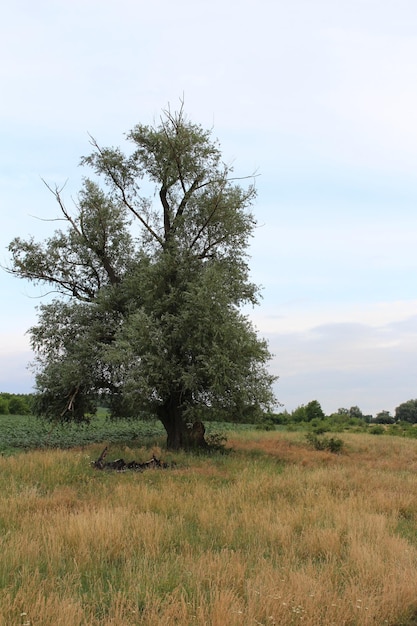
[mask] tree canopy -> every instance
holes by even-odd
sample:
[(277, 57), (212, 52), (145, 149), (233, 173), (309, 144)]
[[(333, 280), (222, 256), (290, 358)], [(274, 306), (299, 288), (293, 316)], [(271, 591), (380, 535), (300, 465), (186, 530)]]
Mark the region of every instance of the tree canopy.
[(39, 306), (38, 323), (29, 331), (36, 359), (37, 412), (52, 419), (81, 420), (94, 411), (99, 397), (105, 397), (114, 416), (157, 416), (167, 430), (168, 447), (177, 448), (187, 444), (187, 422), (223, 417), (240, 421), (272, 407), (275, 401), (272, 386), (274, 378), (266, 369), (271, 356), (266, 342), (260, 338), (249, 319), (241, 311), (242, 304), (258, 305), (259, 289), (249, 279), (248, 246), (256, 224), (251, 208), (257, 193), (250, 179), (234, 179), (231, 166), (224, 164), (218, 143), (212, 139), (211, 132), (189, 121), (182, 108), (178, 112), (164, 111), (157, 126), (138, 125), (126, 135), (131, 149), (127, 154), (119, 148), (104, 148), (91, 138), (92, 153), (80, 161), (94, 173), (85, 179), (73, 208), (67, 209), (61, 188), (49, 186), (59, 206), (64, 227), (42, 242), (17, 237), (10, 243), (11, 273), (56, 291), (56, 298)]
[(395, 421), (403, 421), (411, 423), (417, 423), (417, 399), (412, 399), (400, 404), (395, 410)]

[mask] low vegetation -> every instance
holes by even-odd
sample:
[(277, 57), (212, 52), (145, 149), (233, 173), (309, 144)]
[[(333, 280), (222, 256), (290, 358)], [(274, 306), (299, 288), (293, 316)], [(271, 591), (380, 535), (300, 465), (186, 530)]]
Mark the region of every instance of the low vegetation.
[[(0, 415), (0, 454), (9, 454), (22, 450), (57, 448), (65, 449), (103, 442), (131, 445), (137, 447), (145, 444), (149, 446), (162, 444), (164, 429), (160, 422), (155, 420), (141, 421), (127, 419), (109, 420), (105, 411), (101, 410), (89, 423), (79, 425), (72, 423), (55, 425), (30, 415), (13, 416), (9, 415)], [(206, 439), (211, 448), (221, 448), (224, 443), (224, 433), (231, 428), (239, 431), (254, 428), (247, 424), (233, 425), (221, 422), (207, 423), (207, 430)]]
[(28, 450), (38, 448), (71, 448), (75, 446), (84, 446), (95, 442), (110, 441), (114, 443), (129, 442), (136, 442), (136, 445), (141, 445), (144, 441), (151, 442), (158, 439), (163, 434), (163, 429), (157, 421), (135, 421), (124, 419), (113, 421), (107, 419), (106, 412), (102, 411), (89, 422), (81, 425), (71, 423), (65, 424), (53, 424), (30, 415), (20, 416), (0, 415), (0, 452), (9, 453), (21, 449)]
[(1, 528), (0, 593), (0, 624), (37, 626), (118, 626), (167, 624), (225, 626), (260, 624), (323, 626), (409, 626), (416, 611), (415, 583), (417, 576), (417, 453), (415, 440), (360, 433), (344, 433), (341, 453), (315, 449), (301, 432), (264, 432), (254, 430), (228, 431), (229, 454), (213, 453), (207, 456), (169, 452), (157, 446), (111, 444), (110, 457), (144, 461), (153, 455), (170, 464), (170, 469), (141, 472), (98, 472), (91, 464), (102, 452), (102, 442), (68, 450), (53, 449), (35, 450), (0, 457), (0, 524)]

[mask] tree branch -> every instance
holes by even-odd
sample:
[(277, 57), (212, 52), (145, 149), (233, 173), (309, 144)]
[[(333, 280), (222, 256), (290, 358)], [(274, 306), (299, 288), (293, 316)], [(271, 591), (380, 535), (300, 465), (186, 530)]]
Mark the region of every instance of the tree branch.
[(160, 190), (159, 194), (161, 202), (163, 207), (164, 221), (164, 227), (165, 243), (168, 239), (170, 234), (171, 227), (170, 218), (170, 207), (167, 198), (167, 189), (164, 185)]
[(224, 236), (219, 238), (214, 241), (203, 248), (203, 250), (198, 256), (199, 259), (207, 258), (210, 250), (215, 247), (227, 240), (228, 236), (226, 235)]
[(129, 210), (141, 223), (156, 241), (163, 247), (164, 242), (142, 216), (136, 210), (130, 202), (128, 198), (124, 187), (116, 177), (111, 167), (107, 166), (105, 157), (102, 150), (94, 139), (90, 134), (90, 141), (102, 158), (103, 168), (112, 181), (114, 185), (119, 191), (121, 195), (122, 201)]
[(56, 185), (54, 190), (44, 179), (41, 179), (50, 192), (53, 194), (57, 201), (66, 220), (70, 223), (77, 234), (82, 235), (75, 221), (66, 209), (60, 194), (65, 186), (66, 182), (60, 189)]
[(217, 198), (215, 205), (213, 209), (203, 224), (198, 231), (192, 242), (189, 247), (191, 251), (202, 235), (204, 231), (212, 220), (219, 207), (220, 201), (220, 195), (218, 195)]
[[(103, 244), (101, 248), (93, 245), (85, 231), (82, 215), (80, 212), (80, 223), (81, 233), (90, 250), (97, 256), (102, 264), (111, 284), (114, 285), (122, 281), (115, 271), (106, 252), (106, 247), (107, 235), (104, 223), (101, 219), (100, 210), (98, 210), (98, 217), (102, 228), (103, 240)], [(91, 268), (96, 273), (99, 284), (100, 282), (98, 275), (92, 265)]]

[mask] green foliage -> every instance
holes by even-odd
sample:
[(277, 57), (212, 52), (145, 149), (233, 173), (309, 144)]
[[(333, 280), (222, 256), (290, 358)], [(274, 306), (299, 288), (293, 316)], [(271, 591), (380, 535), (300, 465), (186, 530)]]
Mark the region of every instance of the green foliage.
[(346, 429), (360, 431), (366, 430), (366, 425), (371, 420), (371, 416), (365, 416), (357, 406), (353, 406), (349, 409), (345, 408), (339, 408), (337, 412), (327, 416), (324, 413), (318, 400), (314, 400), (305, 405), (298, 406), (291, 414), (287, 411), (274, 415), (273, 420), (275, 424), (285, 425), (288, 429), (295, 430), (313, 429), (316, 433), (321, 434), (325, 432), (340, 432)]
[(279, 413), (270, 413), (269, 412), (268, 417), (271, 422), (276, 425), (284, 425), (288, 424), (291, 420), (291, 416), (287, 410), (285, 410)]
[(380, 412), (379, 412), (373, 420), (374, 423), (381, 424), (393, 424), (395, 420), (394, 419), (391, 415), (389, 411), (385, 410), (384, 410)]
[(324, 419), (325, 416), (320, 404), (317, 400), (310, 401), (305, 407), (305, 415), (306, 421), (310, 422), (314, 419)]
[(405, 437), (410, 438), (417, 438), (417, 425), (412, 423), (403, 421), (399, 421), (394, 424), (391, 424), (385, 427), (384, 432), (386, 434)]
[(348, 417), (351, 419), (360, 420), (364, 422), (369, 423), (373, 419), (371, 415), (364, 415), (359, 407), (355, 405), (349, 408), (351, 409), (343, 408), (338, 408), (337, 415)]
[(9, 401), (9, 413), (12, 415), (26, 415), (30, 413), (30, 407), (28, 403), (24, 398), (17, 396), (13, 396)]
[(325, 418), (325, 416), (320, 404), (317, 400), (313, 400), (306, 405), (302, 405), (298, 407), (290, 414), (281, 414), (285, 419), (286, 423), (293, 422), (297, 423), (304, 422), (310, 422), (315, 419), (321, 420)]
[(222, 433), (216, 432), (207, 435), (206, 438), (207, 444), (207, 448), (209, 452), (217, 452), (226, 453), (226, 449), (227, 437)]
[(294, 423), (301, 422), (305, 422), (307, 421), (307, 417), (305, 407), (306, 406), (302, 405), (298, 407), (291, 413), (291, 422), (296, 422)]
[[(30, 331), (32, 347), (36, 355), (36, 412), (53, 420), (82, 422), (97, 409), (97, 397), (105, 395), (113, 416), (157, 416), (166, 428), (169, 447), (180, 447), (184, 441), (186, 422), (202, 419), (218, 419), (228, 415), (233, 419), (259, 421), (275, 401), (272, 389), (273, 378), (266, 369), (270, 356), (266, 342), (259, 338), (249, 319), (240, 312), (241, 305), (258, 303), (258, 287), (249, 281), (247, 249), (256, 224), (250, 209), (257, 193), (251, 183), (244, 189), (232, 175), (232, 169), (224, 164), (217, 142), (212, 140), (210, 132), (186, 120), (182, 108), (179, 113), (165, 112), (158, 127), (137, 125), (127, 136), (132, 148), (126, 155), (120, 149), (102, 148), (92, 139), (93, 153), (82, 159), (82, 164), (92, 169), (102, 185), (86, 178), (73, 214), (66, 209), (60, 188), (51, 189), (67, 226), (42, 243), (16, 238), (9, 246), (12, 259), (11, 274), (51, 287), (63, 297), (40, 306), (38, 323)], [(153, 199), (142, 195), (141, 187), (155, 188)]]
[(351, 408), (350, 406), (349, 413), (350, 417), (360, 419), (364, 419), (364, 416), (361, 410), (358, 406), (352, 406)]
[(319, 437), (315, 432), (310, 432), (306, 434), (306, 438), (309, 444), (313, 446), (317, 450), (327, 450), (333, 453), (340, 453), (345, 443), (341, 439), (332, 437)]
[(395, 421), (402, 421), (412, 423), (417, 423), (417, 399), (413, 399), (405, 402), (396, 407), (395, 412)]
[(6, 392), (2, 392), (0, 395), (0, 415), (5, 415), (9, 414), (14, 415), (26, 415), (30, 413), (31, 409), (32, 400), (32, 396), (27, 394), (13, 394)]
[(370, 434), (376, 435), (380, 435), (385, 433), (385, 430), (383, 426), (379, 424), (375, 425), (370, 426), (369, 431)]

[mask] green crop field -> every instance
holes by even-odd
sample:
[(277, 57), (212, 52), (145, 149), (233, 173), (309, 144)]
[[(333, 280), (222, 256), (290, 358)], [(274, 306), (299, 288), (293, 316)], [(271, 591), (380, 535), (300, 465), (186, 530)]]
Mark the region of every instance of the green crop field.
[[(163, 443), (166, 437), (162, 424), (158, 420), (138, 421), (126, 419), (114, 420), (108, 419), (104, 410), (100, 410), (97, 416), (93, 418), (89, 424), (81, 425), (72, 424), (54, 425), (32, 416), (0, 415), (0, 453), (9, 454), (15, 451), (43, 448), (59, 448), (64, 449), (88, 445), (94, 443), (107, 442), (132, 444), (137, 446)], [(232, 428), (239, 431), (251, 429), (251, 425), (234, 425), (216, 422), (207, 425), (207, 432), (222, 433)]]
[(144, 422), (136, 422), (129, 420), (112, 421), (106, 418), (105, 414), (101, 413), (88, 424), (84, 425), (69, 424), (65, 425), (54, 425), (32, 416), (20, 416), (4, 415), (0, 416), (0, 452), (5, 453), (20, 449), (49, 448), (69, 448), (77, 446), (84, 446), (92, 443), (104, 441), (121, 442), (136, 441), (140, 445), (140, 441), (163, 436), (163, 429), (159, 422), (154, 421)]

